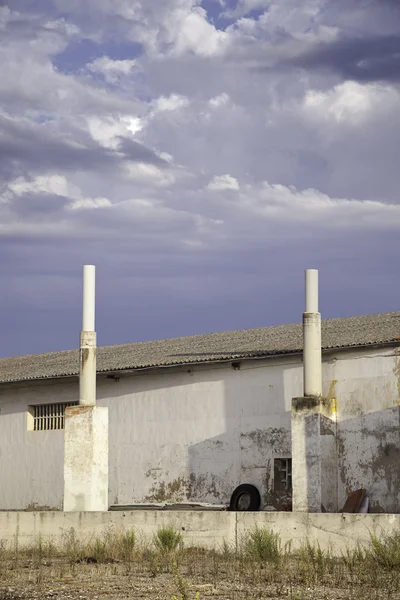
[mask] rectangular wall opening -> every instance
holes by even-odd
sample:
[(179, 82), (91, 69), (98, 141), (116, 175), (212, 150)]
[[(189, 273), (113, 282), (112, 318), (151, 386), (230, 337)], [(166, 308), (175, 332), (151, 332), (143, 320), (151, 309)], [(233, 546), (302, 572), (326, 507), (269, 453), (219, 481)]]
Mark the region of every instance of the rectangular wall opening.
[(290, 493), (292, 490), (292, 458), (274, 458), (274, 492), (285, 492)]

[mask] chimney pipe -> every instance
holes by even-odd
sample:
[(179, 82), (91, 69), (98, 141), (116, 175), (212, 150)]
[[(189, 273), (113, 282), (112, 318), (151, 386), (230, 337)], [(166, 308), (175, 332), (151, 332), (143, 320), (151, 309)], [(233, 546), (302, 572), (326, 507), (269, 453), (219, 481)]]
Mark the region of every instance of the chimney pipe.
[(95, 321), (95, 266), (86, 264), (83, 268), (83, 301), (82, 324), (82, 330), (80, 336), (80, 367), (79, 386), (80, 390), (79, 397), (79, 405), (92, 406), (96, 405), (96, 344)]
[(318, 270), (312, 269), (307, 269), (305, 273), (305, 311), (303, 314), (303, 358), (304, 380), (304, 396), (322, 396), (322, 362), (321, 339), (321, 316), (318, 310)]
[(82, 331), (95, 331), (95, 266), (89, 265), (85, 265), (83, 268), (83, 302), (82, 325)]

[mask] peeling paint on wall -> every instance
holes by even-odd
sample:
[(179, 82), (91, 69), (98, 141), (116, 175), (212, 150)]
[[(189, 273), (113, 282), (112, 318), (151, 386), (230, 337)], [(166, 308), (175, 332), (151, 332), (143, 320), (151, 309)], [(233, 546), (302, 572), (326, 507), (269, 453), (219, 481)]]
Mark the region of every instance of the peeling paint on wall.
[(185, 501), (201, 502), (204, 497), (211, 496), (216, 503), (226, 501), (226, 498), (221, 498), (222, 495), (219, 489), (218, 479), (213, 475), (202, 475), (198, 476), (192, 472), (188, 478), (181, 477), (167, 483), (161, 481), (154, 484), (149, 495), (143, 500), (147, 503), (161, 503), (163, 502), (172, 503), (187, 502)]
[(25, 509), (26, 512), (51, 512), (58, 511), (62, 510), (62, 505), (55, 506), (41, 505), (35, 502), (31, 502)]
[(345, 498), (350, 492), (361, 488), (365, 488), (370, 501), (370, 512), (400, 512), (400, 473), (398, 468), (400, 456), (400, 410), (398, 406), (390, 409), (377, 410), (339, 423), (338, 432), (338, 462), (340, 479), (342, 486), (342, 505)]
[(274, 460), (278, 458), (291, 458), (291, 445), (290, 422), (288, 427), (269, 427), (264, 430), (257, 429), (241, 433), (240, 440), (242, 482), (250, 483), (254, 482), (261, 492), (264, 507), (269, 510), (291, 510), (291, 492), (278, 489), (275, 485), (275, 475)]
[(168, 483), (162, 481), (154, 485), (151, 490), (150, 495), (146, 496), (145, 501), (150, 503), (152, 502), (156, 503), (167, 502), (183, 502), (187, 497), (187, 482), (182, 478), (178, 478)]

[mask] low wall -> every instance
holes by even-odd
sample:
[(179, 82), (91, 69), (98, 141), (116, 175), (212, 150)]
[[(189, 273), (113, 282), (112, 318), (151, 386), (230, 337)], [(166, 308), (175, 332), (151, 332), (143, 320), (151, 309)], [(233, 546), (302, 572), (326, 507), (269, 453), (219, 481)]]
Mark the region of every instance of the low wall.
[(369, 545), (370, 533), (378, 535), (400, 531), (400, 514), (315, 514), (276, 512), (241, 513), (210, 511), (153, 511), (138, 510), (126, 512), (80, 512), (74, 513), (52, 512), (0, 512), (0, 540), (13, 544), (17, 541), (20, 546), (30, 546), (40, 537), (44, 540), (52, 540), (55, 545), (61, 545), (65, 535), (73, 529), (77, 538), (86, 541), (100, 536), (111, 527), (118, 529), (135, 529), (137, 537), (150, 540), (160, 526), (171, 525), (181, 531), (185, 545), (218, 549), (224, 541), (236, 545), (245, 533), (254, 528), (266, 526), (279, 533), (283, 543), (291, 542), (292, 549), (298, 548), (307, 539), (312, 543), (319, 543), (322, 549), (331, 549), (333, 553), (339, 556), (347, 548), (355, 547), (359, 543)]

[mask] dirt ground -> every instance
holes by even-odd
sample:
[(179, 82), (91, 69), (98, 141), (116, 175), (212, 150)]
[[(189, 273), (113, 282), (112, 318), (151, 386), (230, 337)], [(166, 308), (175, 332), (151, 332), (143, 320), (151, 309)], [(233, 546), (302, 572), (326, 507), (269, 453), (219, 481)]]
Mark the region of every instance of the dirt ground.
[(302, 583), (293, 581), (284, 565), (280, 566), (281, 575), (276, 572), (277, 567), (268, 567), (257, 565), (243, 568), (213, 561), (194, 559), (193, 563), (166, 569), (170, 572), (158, 572), (158, 567), (150, 563), (118, 564), (69, 564), (65, 561), (19, 561), (0, 565), (0, 600), (54, 599), (59, 600), (172, 600), (174, 596), (178, 600), (206, 600), (278, 599), (287, 598), (297, 600), (374, 600), (381, 599), (398, 600), (400, 596), (398, 577), (393, 578), (387, 572), (379, 581), (374, 577), (355, 582), (344, 576), (337, 575), (330, 581), (318, 581), (310, 574), (305, 576), (311, 580)]

